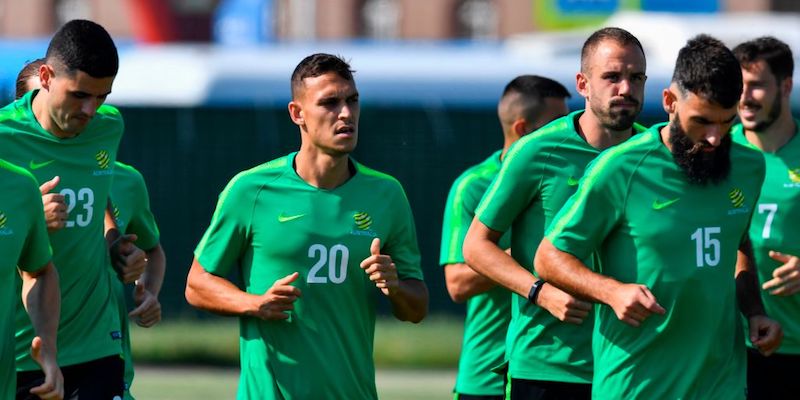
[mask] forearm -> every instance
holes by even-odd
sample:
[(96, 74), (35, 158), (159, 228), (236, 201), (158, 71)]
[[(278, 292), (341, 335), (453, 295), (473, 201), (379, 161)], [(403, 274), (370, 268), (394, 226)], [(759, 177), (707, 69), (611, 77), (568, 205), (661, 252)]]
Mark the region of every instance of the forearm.
[(159, 243), (156, 247), (147, 251), (147, 265), (145, 270), (140, 279), (143, 283), (146, 290), (158, 298), (164, 279), (166, 259), (162, 247)]
[(113, 213), (113, 206), (109, 197), (107, 201), (107, 206), (104, 213), (104, 235), (106, 239), (108, 247), (110, 248), (112, 243), (121, 236), (121, 232), (119, 230), (115, 219)]
[(186, 301), (194, 307), (211, 312), (224, 315), (251, 315), (257, 307), (252, 306), (257, 297), (241, 290), (228, 280), (207, 272), (195, 259), (189, 271), (185, 293)]
[(37, 336), (41, 338), (45, 345), (55, 353), (57, 342), (57, 333), (60, 316), (60, 306), (61, 298), (58, 273), (52, 263), (48, 263), (43, 269), (34, 274), (22, 271), (21, 276), (23, 281), (22, 290), (22, 301), (28, 313)]
[(429, 297), (427, 288), (423, 281), (414, 279), (399, 280), (397, 289), (389, 292), (388, 296), (392, 307), (392, 311), (395, 317), (402, 321), (409, 321), (415, 323), (421, 322), (427, 314), (428, 308)]
[(472, 223), (465, 239), (463, 252), (468, 265), (478, 273), (520, 295), (526, 297), (532, 285), (538, 280), (533, 274), (518, 263), (506, 252), (497, 245), (501, 234), (491, 230), (475, 218)]
[(760, 295), (757, 274), (753, 260), (752, 246), (749, 239), (743, 240), (737, 253), (736, 272), (735, 280), (737, 300), (742, 314), (748, 318), (757, 315), (766, 315)]
[(541, 243), (535, 256), (535, 268), (541, 278), (561, 289), (576, 296), (595, 302), (608, 303), (608, 296), (620, 287), (621, 283), (611, 278), (593, 272), (577, 258), (570, 254), (559, 250), (545, 237)]
[(474, 270), (464, 263), (446, 264), (444, 270), (446, 281), (447, 290), (452, 300), (457, 303), (463, 302), (474, 296), (485, 292), (495, 287), (495, 283), (488, 278), (478, 273)]

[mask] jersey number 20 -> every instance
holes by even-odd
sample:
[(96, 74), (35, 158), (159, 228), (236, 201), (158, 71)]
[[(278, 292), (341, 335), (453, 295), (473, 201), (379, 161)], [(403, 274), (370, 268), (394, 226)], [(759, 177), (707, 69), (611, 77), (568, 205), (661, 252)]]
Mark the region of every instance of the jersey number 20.
[[(337, 244), (328, 248), (321, 244), (315, 244), (309, 247), (308, 257), (317, 260), (308, 273), (307, 283), (328, 283), (341, 284), (346, 279), (349, 256), (349, 251), (347, 247), (341, 244)], [(324, 270), (327, 265), (327, 271)]]

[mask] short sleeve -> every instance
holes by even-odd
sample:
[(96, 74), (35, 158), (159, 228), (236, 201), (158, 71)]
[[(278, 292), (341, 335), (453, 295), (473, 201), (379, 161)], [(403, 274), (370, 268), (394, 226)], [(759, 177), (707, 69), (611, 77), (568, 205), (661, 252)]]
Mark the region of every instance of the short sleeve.
[(245, 183), (246, 177), (240, 174), (232, 180), (220, 195), (217, 206), (210, 223), (195, 251), (195, 257), (207, 272), (220, 276), (226, 276), (237, 263), (246, 250), (250, 241), (250, 228), (255, 199), (261, 188)]
[(30, 175), (29, 185), (25, 185), (26, 196), (30, 197), (30, 201), (25, 202), (28, 206), (28, 214), (30, 218), (29, 229), (25, 240), (25, 244), (18, 261), (18, 267), (23, 270), (29, 272), (35, 272), (52, 260), (52, 251), (47, 230), (41, 197), (39, 190), (34, 178)]
[(615, 166), (614, 153), (605, 153), (590, 164), (576, 192), (570, 197), (554, 219), (545, 235), (557, 249), (571, 254), (580, 259), (585, 260), (598, 248), (606, 236), (617, 224), (621, 216), (626, 193), (624, 172)]
[(390, 255), (396, 267), (400, 280), (412, 279), (423, 280), (423, 275), (421, 269), (420, 255), (414, 221), (410, 205), (406, 196), (401, 186), (397, 182), (397, 190), (394, 194), (393, 221), (392, 228), (386, 239), (386, 243), (383, 246), (381, 252)]
[(143, 177), (137, 173), (135, 186), (131, 195), (137, 200), (133, 203), (136, 207), (126, 228), (126, 233), (137, 234), (136, 246), (145, 250), (150, 250), (154, 248), (158, 245), (160, 239), (159, 231), (153, 214), (151, 211), (148, 191)]
[(514, 144), (505, 157), (498, 175), (490, 185), (477, 208), (475, 214), (482, 223), (491, 229), (500, 232), (507, 232), (516, 218), (539, 193), (541, 182), (542, 166), (532, 161), (537, 151), (534, 137), (526, 137)]

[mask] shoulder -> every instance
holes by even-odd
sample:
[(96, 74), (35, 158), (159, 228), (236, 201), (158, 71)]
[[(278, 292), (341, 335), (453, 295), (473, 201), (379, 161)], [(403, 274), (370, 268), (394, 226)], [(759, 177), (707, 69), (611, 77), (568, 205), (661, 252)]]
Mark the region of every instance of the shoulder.
[(477, 198), (480, 199), (488, 186), (497, 175), (501, 165), (499, 160), (500, 150), (481, 163), (472, 166), (468, 168), (454, 180), (450, 190), (450, 198), (454, 200), (457, 198), (463, 199), (463, 196), (474, 193)]
[(39, 185), (35, 177), (28, 171), (4, 160), (0, 159), (0, 180), (10, 187), (29, 187), (35, 190), (38, 198), (38, 187)]
[(143, 179), (142, 174), (134, 167), (128, 164), (119, 161), (115, 161), (115, 168), (114, 173), (115, 177), (118, 176), (131, 177), (137, 179)]
[(633, 136), (625, 142), (605, 150), (592, 162), (590, 167), (592, 172), (607, 170), (633, 169), (637, 167), (642, 159), (652, 152), (656, 150), (662, 145), (658, 129), (661, 125), (656, 125), (644, 132)]
[(401, 198), (407, 202), (405, 191), (401, 183), (394, 177), (388, 174), (368, 167), (356, 161), (351, 158), (355, 165), (360, 176), (360, 185), (369, 187), (370, 192), (380, 197), (399, 199)]
[(27, 95), (10, 103), (0, 109), (0, 128), (7, 126), (8, 123), (11, 122), (19, 121), (25, 118), (26, 114), (26, 102), (25, 102), (29, 95)]
[(543, 127), (525, 136), (512, 145), (505, 157), (504, 163), (517, 158), (527, 158), (537, 153), (554, 151), (559, 147), (572, 138), (577, 137), (573, 121), (576, 113), (571, 113), (569, 115), (556, 119)]
[(290, 159), (289, 155), (278, 158), (238, 173), (230, 180), (223, 194), (230, 193), (250, 193), (254, 194), (261, 188), (276, 180), (284, 174), (287, 168)]
[(735, 168), (748, 172), (756, 172), (766, 170), (764, 154), (759, 150), (748, 145), (747, 145), (734, 141), (731, 144), (730, 159), (736, 161), (731, 163)]
[(120, 111), (114, 106), (103, 104), (98, 109), (92, 121), (94, 126), (98, 129), (106, 130), (113, 129), (124, 129), (124, 122)]

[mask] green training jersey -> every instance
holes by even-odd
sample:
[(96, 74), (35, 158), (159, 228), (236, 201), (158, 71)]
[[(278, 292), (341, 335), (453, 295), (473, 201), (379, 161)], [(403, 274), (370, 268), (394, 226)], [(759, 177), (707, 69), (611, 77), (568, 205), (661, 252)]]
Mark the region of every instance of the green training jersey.
[[(136, 246), (144, 250), (154, 249), (159, 243), (159, 231), (150, 208), (149, 196), (144, 179), (140, 172), (132, 166), (116, 161), (114, 171), (111, 195), (114, 216), (120, 232), (137, 235)], [(130, 341), (130, 331), (125, 293), (125, 285), (117, 278), (116, 271), (110, 270), (112, 285), (118, 305), (122, 334), (122, 352), (125, 363), (124, 379), (125, 383), (125, 399), (133, 399), (130, 389), (134, 376), (134, 367), (132, 357)]]
[[(800, 172), (800, 134), (796, 131), (794, 137), (775, 153), (763, 152), (766, 162), (766, 176), (757, 207), (754, 211), (750, 227), (750, 233), (760, 284), (771, 280), (773, 271), (783, 264), (769, 257), (769, 250), (800, 256)], [(800, 354), (800, 295), (774, 296), (763, 290), (761, 295), (767, 315), (781, 323), (784, 334), (783, 341), (777, 353), (790, 354)], [(734, 141), (760, 151), (757, 147), (748, 142), (740, 124), (733, 128)], [(800, 129), (800, 121), (795, 121), (796, 129)]]
[[(34, 272), (45, 266), (51, 259), (50, 243), (47, 234), (40, 192), (33, 176), (23, 169), (0, 160), (0, 283), (2, 287), (0, 291), (0, 370), (4, 371), (0, 378), (0, 399), (14, 399), (16, 389), (15, 358), (15, 333), (14, 316), (20, 302), (21, 286), (17, 268), (30, 272)], [(27, 342), (28, 350), (31, 342)]]
[[(558, 119), (515, 143), (507, 153), (501, 171), (487, 191), (476, 212), (480, 221), (493, 230), (501, 232), (511, 231), (511, 256), (523, 267), (533, 272), (534, 255), (548, 225), (569, 196), (574, 193), (588, 163), (601, 152), (590, 145), (577, 133), (576, 122), (584, 111), (580, 110)], [(507, 346), (510, 376), (516, 379), (539, 380), (578, 383), (590, 383), (592, 376), (591, 337), (592, 315), (580, 327), (561, 322), (544, 309), (531, 304), (524, 296), (512, 296), (512, 317), (507, 338)], [(644, 127), (635, 124), (634, 129), (640, 132)]]
[[(31, 100), (39, 91), (33, 91), (0, 110), (0, 156), (29, 170), (40, 184), (60, 175), (61, 181), (54, 191), (64, 195), (68, 216), (64, 228), (49, 234), (54, 263), (59, 273), (61, 288), (61, 316), (58, 333), (58, 359), (61, 366), (73, 365), (120, 353), (120, 325), (109, 277), (109, 258), (104, 235), (104, 217), (118, 145), (123, 131), (123, 122), (118, 110), (110, 106), (101, 106), (81, 134), (73, 138), (61, 139), (44, 130), (32, 114)], [(29, 356), (29, 346), (34, 334), (27, 315), (20, 304), (17, 314), (17, 369), (23, 371), (38, 369), (38, 365)]]
[(301, 276), (292, 284), (302, 291), (288, 320), (266, 321), (246, 316), (240, 318), (241, 374), (238, 399), (373, 399), (377, 397), (374, 378), (373, 347), (376, 287), (358, 265), (370, 255), (370, 246), (374, 238), (381, 239), (381, 253), (391, 255), (401, 279), (422, 279), (419, 252), (411, 209), (401, 185), (393, 178), (353, 162), (355, 173), (347, 182), (332, 190), (319, 189), (308, 184), (297, 175), (293, 167), (296, 152), (238, 174), (222, 192), (210, 225), (194, 252), (198, 262), (210, 273), (224, 277), (237, 265), (247, 293), (263, 294), (279, 279), (298, 271)]
[[(499, 285), (487, 291), (469, 298), (466, 303), (466, 316), (464, 324), (464, 332), (455, 388), (455, 393), (475, 395), (500, 395), (504, 394), (503, 377), (491, 371), (505, 360), (505, 344), (506, 334), (511, 315), (511, 292)], [(464, 263), (462, 248), (464, 239), (475, 214), (475, 210), (490, 183), (500, 170), (502, 151), (497, 151), (483, 162), (468, 169), (455, 180), (449, 194), (445, 208), (440, 255), (440, 265)], [(498, 244), (501, 249), (509, 248), (509, 234), (505, 233)]]
[(665, 315), (652, 314), (637, 328), (619, 320), (611, 307), (603, 305), (596, 308), (593, 349), (595, 364), (592, 393), (596, 399), (742, 399), (746, 385), (744, 340), (738, 313), (734, 276), (738, 248), (747, 231), (765, 173), (764, 160), (760, 154), (735, 143), (730, 148), (731, 168), (728, 177), (718, 184), (699, 185), (690, 183), (661, 139), (659, 131), (666, 124), (657, 124), (648, 131), (602, 154), (588, 168), (578, 190), (554, 219), (547, 236), (556, 248), (585, 260), (596, 250), (600, 260), (595, 266), (595, 271), (624, 283), (635, 283), (647, 286), (666, 311)]

